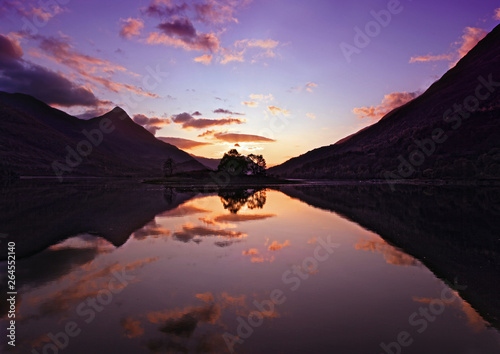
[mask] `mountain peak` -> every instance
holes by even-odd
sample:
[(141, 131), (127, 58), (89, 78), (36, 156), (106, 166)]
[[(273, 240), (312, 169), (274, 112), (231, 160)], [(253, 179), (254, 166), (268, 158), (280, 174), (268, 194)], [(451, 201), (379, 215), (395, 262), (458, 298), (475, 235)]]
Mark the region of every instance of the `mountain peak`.
[(111, 113), (123, 113), (127, 114), (126, 113), (121, 107), (117, 106), (113, 108), (110, 112)]

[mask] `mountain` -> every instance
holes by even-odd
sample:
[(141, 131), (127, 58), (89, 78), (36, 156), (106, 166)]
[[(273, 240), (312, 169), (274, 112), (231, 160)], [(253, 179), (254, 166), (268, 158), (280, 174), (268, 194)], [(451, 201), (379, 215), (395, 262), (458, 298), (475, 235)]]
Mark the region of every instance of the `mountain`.
[(406, 178), (451, 178), (462, 179), (471, 178), (500, 179), (500, 26), (497, 26), (448, 72), (418, 97), (404, 105), (391, 111), (378, 122), (332, 145), (321, 147), (289, 160), (282, 164), (269, 169), (270, 173), (281, 177), (347, 179), (381, 179), (396, 180)]
[(122, 109), (117, 107), (102, 116), (87, 120), (79, 119), (51, 107), (29, 95), (0, 92), (0, 164), (3, 170), (19, 175), (40, 176), (160, 176), (162, 172), (162, 164), (168, 158), (172, 158), (175, 165), (175, 171), (181, 172), (207, 169), (203, 165), (185, 152), (172, 145), (156, 139), (153, 134), (134, 122)]
[(208, 158), (192, 155), (191, 153), (191, 156), (197, 160), (199, 162), (208, 168), (215, 171), (216, 170), (217, 170), (221, 160), (222, 159)]

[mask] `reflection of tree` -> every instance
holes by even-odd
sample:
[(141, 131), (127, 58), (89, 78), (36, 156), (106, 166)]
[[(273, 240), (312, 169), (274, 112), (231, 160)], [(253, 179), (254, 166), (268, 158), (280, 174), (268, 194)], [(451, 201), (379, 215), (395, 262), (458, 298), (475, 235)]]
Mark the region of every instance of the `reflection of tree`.
[(219, 192), (219, 196), (223, 205), (224, 209), (228, 209), (231, 213), (236, 214), (240, 209), (246, 205), (250, 209), (262, 209), (266, 202), (266, 194), (265, 190), (242, 189), (244, 190), (223, 190)]
[(163, 197), (165, 201), (166, 201), (168, 205), (171, 205), (173, 200), (174, 195), (174, 191), (173, 188), (167, 187), (165, 187), (163, 193)]

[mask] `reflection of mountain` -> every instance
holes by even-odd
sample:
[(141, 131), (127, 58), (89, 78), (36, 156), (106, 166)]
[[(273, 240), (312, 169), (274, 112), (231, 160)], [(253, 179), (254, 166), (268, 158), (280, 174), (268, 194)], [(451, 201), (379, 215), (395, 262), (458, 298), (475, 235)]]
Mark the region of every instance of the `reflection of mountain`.
[[(51, 164), (56, 160), (64, 164), (69, 154), (68, 149), (73, 149), (72, 161), (82, 160), (70, 171), (63, 175), (85, 175), (100, 176), (119, 175), (160, 176), (162, 172), (162, 164), (169, 157), (173, 159), (177, 171), (203, 170), (205, 167), (188, 154), (174, 146), (157, 139), (148, 131), (136, 123), (120, 108), (116, 108), (102, 116), (87, 120), (79, 119), (51, 107), (27, 95), (0, 92), (0, 162), (18, 175), (45, 176), (56, 176)], [(79, 155), (74, 151), (83, 151)]]
[(500, 189), (491, 187), (478, 188), (401, 186), (394, 192), (390, 192), (386, 185), (342, 185), (338, 186), (285, 186), (280, 189), (288, 195), (320, 208), (333, 211), (348, 218), (377, 233), (389, 242), (418, 259), (438, 276), (452, 284), (456, 281), (461, 286), (468, 286), (459, 293), (478, 310), (495, 327), (500, 328), (500, 303), (497, 298), (500, 291), (500, 261)]
[[(163, 191), (156, 187), (124, 182), (99, 180), (95, 182), (80, 183), (45, 183), (37, 187), (34, 183), (17, 183), (9, 188), (2, 190), (2, 198), (0, 202), (0, 232), (8, 235), (8, 240), (16, 242), (17, 257), (23, 257), (42, 250), (69, 237), (84, 234), (101, 236), (116, 246), (122, 245), (133, 232), (147, 224), (158, 214), (173, 209), (196, 195), (195, 191), (175, 192), (167, 189)], [(4, 253), (0, 259), (6, 259)]]
[(232, 189), (228, 190), (220, 190), (219, 195), (224, 208), (228, 210), (233, 214), (237, 214), (242, 207), (246, 206), (250, 209), (262, 209), (266, 202), (266, 194), (265, 190), (243, 189)]
[[(315, 149), (270, 169), (271, 173), (285, 177), (304, 178), (347, 179), (356, 179), (385, 178), (385, 171), (395, 171), (392, 177), (431, 178), (500, 178), (500, 153), (498, 142), (500, 138), (500, 90), (497, 85), (500, 80), (500, 26), (497, 26), (462, 59), (439, 80), (424, 93), (410, 102), (390, 112), (376, 123), (334, 144)], [(414, 173), (408, 173), (409, 167), (399, 169), (401, 159), (412, 161), (416, 167)], [(435, 150), (429, 144), (418, 153), (417, 145), (422, 146), (422, 141), (430, 142), (432, 137), (440, 142)], [(441, 131), (434, 129), (440, 129), (448, 138), (443, 142)], [(464, 107), (456, 109), (457, 105)]]

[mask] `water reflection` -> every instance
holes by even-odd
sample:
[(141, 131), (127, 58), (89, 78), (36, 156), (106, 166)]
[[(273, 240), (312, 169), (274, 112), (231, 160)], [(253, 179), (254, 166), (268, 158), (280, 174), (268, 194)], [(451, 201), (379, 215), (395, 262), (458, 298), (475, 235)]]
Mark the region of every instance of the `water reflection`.
[[(220, 353), (230, 352), (222, 335), (229, 333), (236, 335), (241, 322), (268, 300), (275, 289), (282, 291), (286, 300), (271, 313), (264, 314), (262, 324), (254, 328), (250, 336), (234, 347), (235, 352), (266, 353), (283, 352), (348, 353), (381, 352), (380, 342), (389, 343), (403, 330), (410, 332), (414, 342), (404, 353), (441, 352), (461, 352), (492, 353), (499, 349), (498, 317), (498, 241), (500, 226), (493, 208), (476, 195), (495, 195), (495, 190), (440, 189), (408, 187), (395, 193), (388, 193), (378, 186), (285, 186), (280, 191), (253, 189), (222, 191), (217, 194), (198, 195), (188, 190), (142, 186), (121, 187), (65, 185), (62, 190), (22, 188), (8, 192), (9, 199), (0, 207), (7, 212), (6, 203), (14, 208), (3, 221), (26, 257), (18, 261), (17, 270), (20, 282), (17, 321), (18, 340), (16, 348), (4, 346), (4, 352), (27, 353), (33, 348), (40, 352), (53, 342), (48, 333), (57, 334), (69, 322), (75, 322), (82, 331), (64, 350), (73, 354), (94, 352), (157, 353), (175, 352)], [(407, 321), (411, 314), (438, 302), (444, 288), (450, 290), (454, 299), (421, 334)], [(316, 269), (304, 267), (303, 260), (313, 257), (315, 248), (330, 236), (341, 247)], [(104, 295), (118, 272), (127, 281), (115, 284), (117, 290), (109, 299)], [(288, 269), (301, 283), (296, 292), (282, 277)], [(50, 206), (53, 210), (40, 210), (39, 215), (23, 201)], [(41, 227), (37, 230), (20, 223), (24, 218)], [(0, 314), (4, 328), (7, 310), (3, 303)], [(2, 281), (6, 276), (4, 262), (0, 264)], [(60, 218), (48, 218), (55, 210), (60, 213)]]
[(237, 214), (239, 210), (245, 206), (250, 209), (262, 209), (266, 202), (266, 194), (265, 190), (245, 189), (233, 189), (229, 190), (221, 190), (219, 194), (221, 201), (225, 209), (229, 210), (233, 214)]

